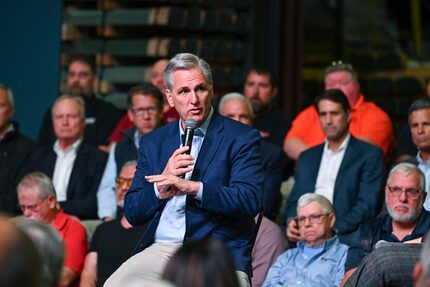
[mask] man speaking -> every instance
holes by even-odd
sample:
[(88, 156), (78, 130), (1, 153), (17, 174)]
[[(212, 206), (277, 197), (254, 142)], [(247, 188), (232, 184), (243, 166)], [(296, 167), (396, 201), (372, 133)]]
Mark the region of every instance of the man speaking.
[[(250, 127), (222, 116), (215, 112), (211, 105), (213, 94), (213, 86), (210, 66), (202, 59), (192, 54), (182, 53), (171, 59), (164, 73), (167, 86), (166, 95), (169, 104), (177, 110), (180, 119), (154, 131), (141, 139), (139, 151), (137, 170), (131, 187), (125, 198), (125, 214), (129, 222), (133, 225), (147, 224), (147, 229), (136, 249), (137, 253), (127, 261), (108, 279), (105, 286), (121, 286), (131, 282), (141, 282), (157, 280), (168, 260), (182, 243), (189, 240), (213, 237), (223, 240), (233, 259), (242, 286), (249, 286), (249, 279), (252, 275), (251, 264), (252, 237), (254, 230), (254, 216), (259, 212), (262, 202), (262, 178), (260, 158), (260, 137), (258, 132)], [(196, 123), (190, 154), (186, 153), (189, 147), (182, 145), (181, 137), (184, 133), (185, 123), (188, 119), (193, 119)]]

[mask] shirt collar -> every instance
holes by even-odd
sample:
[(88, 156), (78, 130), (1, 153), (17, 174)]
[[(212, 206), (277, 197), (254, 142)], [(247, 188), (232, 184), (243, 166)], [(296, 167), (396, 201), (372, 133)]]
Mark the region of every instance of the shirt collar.
[[(205, 120), (201, 125), (201, 126), (196, 129), (199, 130), (203, 133), (203, 137), (205, 136), (210, 122), (212, 117), (214, 113), (214, 110), (212, 106), (211, 107), (210, 112)], [(184, 130), (182, 129), (181, 120), (182, 122), (181, 118), (178, 122), (179, 126), (180, 134), (182, 135), (184, 134)], [(195, 136), (198, 136), (196, 133)]]
[(325, 142), (324, 149), (325, 154), (326, 152), (337, 153), (345, 149), (347, 146), (349, 142), (351, 136), (349, 132), (345, 138), (342, 143), (339, 147), (339, 148), (334, 151), (332, 151), (328, 149), (328, 143), (327, 139)]
[[(324, 251), (330, 248), (337, 240), (337, 235), (334, 235), (334, 236), (326, 240), (323, 244), (318, 247), (320, 247), (322, 246)], [(300, 248), (302, 250), (303, 250), (305, 246), (305, 242), (304, 240), (300, 240), (299, 242), (298, 240), (297, 247)]]
[(15, 131), (14, 125), (11, 123), (9, 123), (9, 125), (6, 131), (3, 136), (0, 136), (0, 140), (4, 139), (4, 136), (5, 138), (7, 134), (12, 132)]
[(359, 97), (357, 101), (354, 105), (355, 106), (351, 107), (351, 111), (354, 110), (358, 110), (360, 107), (361, 106), (364, 104), (364, 98), (363, 94), (360, 93)]
[(65, 154), (74, 151), (76, 154), (77, 150), (82, 142), (82, 138), (81, 138), (79, 139), (65, 150), (63, 150), (60, 148), (58, 140), (55, 141), (54, 146), (53, 148), (57, 155), (60, 153)]

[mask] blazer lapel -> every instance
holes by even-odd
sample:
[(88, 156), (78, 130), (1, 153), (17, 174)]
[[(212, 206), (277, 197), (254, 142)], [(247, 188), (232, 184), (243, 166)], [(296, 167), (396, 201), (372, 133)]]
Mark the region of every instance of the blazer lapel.
[(179, 126), (178, 122), (176, 120), (171, 126), (171, 128), (167, 131), (166, 135), (166, 139), (164, 139), (161, 146), (160, 145), (161, 151), (161, 158), (159, 168), (159, 175), (163, 171), (169, 159), (175, 150), (179, 148), (181, 143), (180, 139)]
[(72, 193), (76, 190), (76, 186), (80, 181), (83, 177), (82, 173), (83, 173), (85, 169), (85, 165), (87, 164), (87, 151), (86, 147), (84, 143), (81, 143), (80, 147), (78, 149), (76, 157), (73, 166), (68, 185), (67, 190), (67, 199), (71, 198)]
[(198, 158), (193, 171), (191, 179), (194, 180), (201, 180), (204, 176), (210, 164), (218, 150), (223, 137), (221, 133), (224, 127), (224, 122), (221, 116), (214, 112), (199, 153)]

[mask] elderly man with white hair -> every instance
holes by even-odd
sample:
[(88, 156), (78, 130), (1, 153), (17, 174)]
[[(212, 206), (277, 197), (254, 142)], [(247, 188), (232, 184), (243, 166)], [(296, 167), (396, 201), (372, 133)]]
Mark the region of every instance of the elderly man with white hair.
[(290, 249), (278, 257), (277, 261), (273, 264), (268, 273), (265, 281), (262, 287), (283, 286), (339, 286), (344, 275), (344, 266), (348, 250), (348, 246), (339, 242), (338, 238), (333, 232), (334, 224), (336, 220), (332, 205), (328, 199), (321, 195), (313, 193), (306, 193), (299, 198), (297, 206), (297, 212), (298, 216), (295, 219), (298, 224), (301, 239), (297, 244), (297, 248)]

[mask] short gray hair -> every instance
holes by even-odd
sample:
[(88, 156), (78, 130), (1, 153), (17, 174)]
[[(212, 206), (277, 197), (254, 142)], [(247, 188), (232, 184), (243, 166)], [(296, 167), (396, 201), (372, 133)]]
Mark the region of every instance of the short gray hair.
[(15, 104), (14, 97), (12, 91), (7, 85), (3, 84), (0, 83), (0, 89), (1, 89), (5, 90), (9, 103), (12, 108), (15, 108)]
[(64, 244), (58, 233), (54, 228), (47, 224), (39, 221), (26, 219), (18, 222), (17, 227), (27, 234), (32, 240), (42, 260), (42, 278), (45, 284), (50, 287), (58, 286), (58, 283), (65, 259), (65, 249)]
[(301, 207), (305, 206), (313, 202), (318, 202), (322, 207), (325, 213), (333, 213), (333, 207), (330, 201), (325, 197), (319, 194), (313, 193), (304, 193), (299, 199), (297, 205), (297, 212), (300, 207)]
[(52, 107), (51, 112), (52, 117), (53, 117), (55, 108), (61, 101), (68, 100), (74, 101), (78, 106), (79, 108), (79, 115), (82, 120), (85, 120), (85, 104), (84, 100), (80, 97), (73, 96), (69, 95), (62, 95), (56, 99)]
[(126, 162), (122, 165), (121, 170), (126, 167), (131, 166), (132, 166), (136, 167), (137, 165), (137, 161), (135, 160), (131, 160)]
[(252, 116), (253, 115), (254, 115), (252, 104), (250, 103), (249, 99), (244, 96), (243, 94), (235, 92), (231, 92), (233, 93), (228, 93), (222, 97), (220, 101), (218, 106), (218, 110), (221, 111), (223, 107), (228, 101), (233, 100), (238, 100), (244, 102), (248, 108)]
[(419, 177), (420, 181), (419, 182), (420, 187), (419, 187), (424, 193), (425, 191), (425, 177), (423, 173), (416, 165), (409, 163), (404, 162), (396, 165), (390, 170), (387, 181), (387, 185), (391, 180), (392, 178), (395, 173), (399, 173), (405, 176), (407, 176), (412, 173), (416, 173)]
[(195, 55), (188, 53), (181, 53), (176, 55), (171, 59), (170, 59), (169, 63), (165, 69), (164, 76), (166, 83), (167, 89), (171, 90), (173, 86), (173, 73), (178, 70), (188, 70), (200, 68), (202, 71), (208, 84), (213, 87), (212, 74), (211, 69), (208, 63), (204, 59), (200, 58)]
[(44, 199), (51, 195), (56, 195), (54, 186), (51, 179), (48, 176), (41, 172), (33, 172), (24, 176), (18, 185), (17, 189), (19, 192), (19, 189), (24, 187), (29, 188), (36, 186), (37, 188), (38, 195), (40, 199)]

